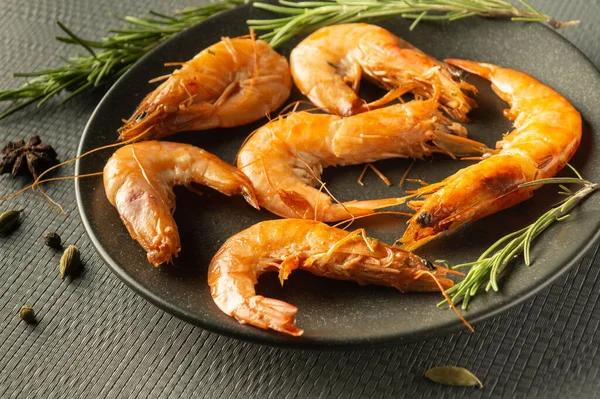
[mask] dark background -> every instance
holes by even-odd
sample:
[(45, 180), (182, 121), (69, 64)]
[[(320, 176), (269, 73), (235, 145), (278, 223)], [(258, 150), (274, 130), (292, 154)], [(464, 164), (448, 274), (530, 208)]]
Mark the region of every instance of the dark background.
[[(26, 222), (10, 236), (0, 239), (0, 397), (274, 397), (456, 397), (598, 397), (600, 361), (595, 354), (600, 344), (599, 322), (597, 245), (565, 276), (531, 300), (494, 319), (478, 325), (476, 334), (460, 333), (425, 342), (373, 350), (327, 352), (270, 348), (222, 337), (184, 323), (150, 305), (127, 288), (108, 269), (95, 252), (84, 231), (76, 207), (72, 181), (47, 184), (48, 193), (65, 207), (68, 217), (57, 215), (42, 201), (29, 192), (1, 205), (0, 210), (26, 208)], [(35, 70), (58, 64), (57, 55), (72, 55), (76, 50), (52, 39), (60, 32), (54, 22), (58, 19), (84, 37), (97, 38), (107, 28), (121, 25), (107, 14), (138, 15), (151, 8), (166, 13), (195, 3), (188, 1), (89, 1), (34, 1), (0, 0), (0, 90), (15, 87), (19, 82), (9, 74), (14, 71)], [(38, 134), (57, 147), (61, 160), (75, 156), (81, 131), (103, 93), (101, 89), (62, 106), (56, 100), (0, 121), (0, 141)], [(596, 66), (600, 66), (600, 25), (600, 0), (558, 1), (530, 0), (533, 5), (561, 20), (581, 19), (581, 25), (560, 32), (584, 52)], [(78, 243), (86, 269), (79, 278), (67, 283), (56, 277), (59, 254), (41, 244), (41, 236), (52, 229), (58, 232), (66, 243)], [(423, 372), (431, 366), (452, 364), (467, 367), (484, 381), (484, 390), (438, 386), (423, 378)], [(16, 314), (23, 303), (34, 306), (40, 323), (34, 327), (24, 324)], [(0, 195), (7, 195), (27, 183), (27, 179), (12, 180), (6, 176), (0, 177)]]

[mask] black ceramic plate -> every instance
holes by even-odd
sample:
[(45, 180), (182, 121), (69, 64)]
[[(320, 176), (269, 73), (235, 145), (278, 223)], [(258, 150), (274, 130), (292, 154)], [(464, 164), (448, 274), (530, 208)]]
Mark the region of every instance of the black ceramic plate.
[[(279, 345), (316, 346), (357, 346), (417, 340), (465, 327), (451, 310), (435, 308), (441, 294), (402, 294), (392, 289), (377, 287), (361, 287), (354, 283), (329, 280), (298, 271), (281, 288), (275, 275), (262, 276), (256, 290), (260, 294), (281, 299), (298, 306), (297, 325), (306, 331), (302, 337), (295, 338), (241, 324), (221, 312), (212, 301), (206, 279), (207, 267), (213, 255), (228, 237), (260, 221), (275, 217), (266, 211), (256, 212), (239, 197), (229, 198), (206, 188), (202, 197), (183, 189), (177, 189), (178, 202), (175, 215), (182, 239), (182, 251), (174, 265), (155, 268), (147, 262), (143, 249), (129, 237), (116, 212), (106, 199), (101, 177), (78, 180), (76, 186), (79, 209), (87, 231), (98, 251), (112, 270), (140, 295), (169, 313), (209, 330), (242, 339)], [(562, 93), (577, 107), (585, 120), (582, 144), (572, 162), (589, 180), (600, 182), (599, 155), (600, 115), (596, 109), (600, 101), (600, 76), (594, 66), (572, 45), (543, 25), (479, 19), (447, 24), (421, 23), (415, 31), (409, 32), (409, 21), (394, 19), (380, 24), (438, 59), (450, 57), (479, 60), (518, 69), (530, 74)], [(213, 18), (177, 36), (147, 56), (118, 81), (104, 98), (89, 121), (82, 138), (79, 153), (114, 142), (123, 117), (127, 119), (142, 98), (157, 85), (147, 83), (151, 78), (169, 73), (164, 62), (188, 60), (202, 49), (220, 40), (221, 36), (247, 35), (245, 20), (273, 16), (246, 6)], [(463, 315), (474, 324), (506, 310), (543, 288), (574, 264), (597, 238), (600, 225), (600, 195), (590, 198), (573, 212), (573, 217), (552, 227), (540, 237), (533, 250), (533, 265), (528, 268), (518, 259), (502, 279), (501, 292), (478, 296)], [(471, 224), (424, 247), (418, 253), (430, 259), (448, 259), (452, 264), (472, 260), (501, 236), (527, 225), (559, 199), (556, 186), (537, 190), (534, 198), (518, 206)], [(367, 174), (362, 188), (357, 182), (362, 166), (328, 169), (323, 176), (330, 190), (341, 200), (402, 196), (403, 190), (397, 185), (410, 160), (390, 160), (376, 164), (396, 185), (388, 188), (373, 174)], [(468, 127), (472, 137), (492, 145), (511, 127), (501, 114), (505, 104), (494, 95), (488, 83), (473, 76), (470, 80), (481, 90), (477, 100), (480, 106)], [(231, 163), (245, 136), (267, 121), (261, 120), (254, 124), (233, 129), (180, 133), (168, 139), (198, 145)], [(392, 216), (377, 216), (353, 225), (366, 228), (370, 235), (391, 243), (403, 233), (405, 219)], [(468, 164), (438, 156), (431, 160), (419, 162), (411, 174), (429, 182), (438, 181)], [(82, 158), (77, 165), (77, 174), (101, 171), (112, 151), (104, 151)], [(287, 56), (298, 40), (287, 43), (278, 50)], [(290, 100), (302, 98), (296, 91)]]

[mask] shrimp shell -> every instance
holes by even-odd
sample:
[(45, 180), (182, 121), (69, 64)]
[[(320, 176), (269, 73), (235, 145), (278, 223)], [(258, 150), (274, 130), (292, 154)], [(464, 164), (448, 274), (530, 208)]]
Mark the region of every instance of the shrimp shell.
[[(420, 50), (381, 27), (362, 23), (336, 25), (322, 28), (314, 32), (295, 47), (290, 56), (290, 62), (293, 79), (298, 87), (313, 103), (330, 112), (344, 117), (380, 107), (406, 92), (411, 91), (420, 98), (438, 100), (445, 111), (454, 118), (461, 121), (467, 121), (466, 114), (477, 104), (463, 91), (477, 92), (473, 86), (463, 81), (458, 70), (425, 54)], [(380, 100), (368, 104), (357, 95), (362, 75), (390, 92)]]
[(221, 41), (203, 50), (179, 69), (173, 72), (166, 81), (145, 97), (134, 113), (119, 131), (121, 139), (130, 139), (144, 133), (144, 138), (159, 138), (181, 131), (240, 126), (257, 120), (281, 106), (289, 96), (292, 85), (288, 62), (266, 42), (249, 37), (228, 38), (224, 37)]
[(247, 202), (258, 209), (257, 201), (251, 184), (245, 175), (231, 165), (224, 162), (217, 157), (199, 148), (186, 144), (152, 141), (148, 141), (125, 146), (116, 151), (109, 160), (104, 169), (104, 186), (108, 200), (115, 207), (133, 239), (138, 241), (147, 253), (148, 260), (156, 266), (169, 261), (180, 252), (180, 242), (178, 230), (172, 212), (175, 207), (174, 185), (188, 185), (195, 183), (206, 185), (226, 195), (243, 195)]
[(505, 135), (496, 145), (499, 151), (476, 164), (463, 169), (441, 182), (420, 189), (419, 193), (426, 197), (414, 207), (418, 212), (408, 221), (408, 227), (401, 240), (405, 249), (411, 250), (424, 244), (443, 232), (454, 229), (466, 223), (505, 209), (530, 198), (539, 186), (519, 188), (520, 184), (554, 176), (573, 156), (580, 144), (582, 132), (582, 117), (569, 101), (557, 92), (528, 75), (519, 71), (479, 62), (451, 59), (446, 62), (491, 81), (494, 92), (510, 105), (510, 109), (504, 111), (505, 116), (514, 122), (515, 130)]
[(422, 272), (431, 273), (445, 290), (454, 284), (452, 280), (444, 277), (444, 270), (411, 253), (367, 237), (362, 229), (351, 232), (332, 227), (320, 222), (298, 219), (281, 219), (258, 223), (228, 239), (214, 256), (209, 266), (208, 281), (214, 301), (223, 312), (234, 317), (242, 324), (249, 324), (265, 329), (271, 329), (296, 336), (304, 332), (295, 326), (296, 307), (283, 301), (256, 295), (255, 288), (259, 276), (265, 272), (277, 271), (282, 284), (293, 270), (301, 269), (316, 275), (339, 280), (355, 281), (362, 285), (369, 284), (393, 287), (404, 292), (439, 292), (439, 287), (434, 279)]
[(405, 198), (395, 198), (345, 202), (341, 204), (333, 204), (330, 196), (325, 192), (320, 179), (323, 168), (339, 165), (350, 165), (397, 157), (420, 158), (438, 152), (459, 156), (474, 154), (479, 155), (486, 151), (484, 144), (464, 138), (467, 129), (457, 123), (451, 122), (438, 111), (438, 103), (434, 101), (413, 101), (406, 104), (399, 104), (345, 118), (333, 115), (298, 112), (275, 120), (258, 129), (241, 148), (237, 160), (237, 165), (250, 179), (256, 191), (261, 206), (282, 217), (313, 219), (332, 222), (373, 213), (376, 209), (403, 203)]

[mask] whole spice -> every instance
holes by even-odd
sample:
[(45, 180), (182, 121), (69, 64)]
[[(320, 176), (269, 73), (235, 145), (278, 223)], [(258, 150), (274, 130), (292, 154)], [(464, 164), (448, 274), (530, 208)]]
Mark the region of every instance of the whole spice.
[(0, 214), (0, 236), (8, 233), (15, 229), (19, 225), (20, 214), (23, 210), (9, 210)]
[(28, 323), (34, 323), (35, 321), (35, 313), (32, 307), (27, 305), (23, 305), (20, 310), (19, 312), (19, 316), (20, 318)]
[(73, 274), (81, 265), (79, 249), (74, 245), (69, 245), (61, 257), (59, 270), (61, 279), (64, 279), (65, 276)]
[(55, 232), (48, 232), (44, 237), (44, 241), (45, 245), (49, 246), (49, 247), (57, 249), (61, 248), (61, 237)]
[(461, 367), (449, 366), (444, 366), (440, 367), (433, 367), (425, 372), (425, 376), (434, 382), (445, 385), (464, 386), (477, 386), (481, 389), (483, 385), (479, 379), (467, 369)]
[(20, 174), (29, 172), (35, 179), (45, 170), (59, 163), (56, 153), (52, 146), (46, 144), (42, 144), (40, 137), (34, 134), (27, 143), (22, 139), (13, 142), (9, 142), (4, 145), (1, 151), (4, 155), (0, 165), (0, 174), (11, 173), (13, 178)]

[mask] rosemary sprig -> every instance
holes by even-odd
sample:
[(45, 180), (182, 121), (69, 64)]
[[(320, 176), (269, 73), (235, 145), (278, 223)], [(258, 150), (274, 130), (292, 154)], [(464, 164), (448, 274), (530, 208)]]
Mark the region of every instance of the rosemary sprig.
[(248, 25), (256, 31), (270, 31), (259, 38), (269, 41), (272, 46), (277, 47), (295, 35), (300, 33), (314, 30), (327, 25), (388, 18), (396, 16), (415, 20), (409, 29), (413, 30), (420, 21), (429, 20), (445, 20), (452, 21), (473, 16), (480, 16), (494, 18), (509, 18), (514, 21), (546, 22), (555, 28), (567, 27), (579, 23), (579, 21), (560, 22), (549, 16), (540, 12), (523, 0), (518, 1), (524, 6), (520, 8), (506, 1), (498, 0), (328, 0), (295, 2), (284, 0), (279, 0), (280, 5), (276, 5), (258, 2), (253, 3), (254, 7), (290, 16), (275, 19), (257, 20), (247, 20)]
[(215, 14), (244, 4), (246, 0), (218, 0), (211, 3), (178, 11), (172, 16), (150, 11), (148, 16), (136, 17), (114, 17), (125, 22), (126, 26), (122, 29), (109, 31), (109, 35), (99, 40), (82, 39), (61, 23), (57, 22), (60, 28), (66, 33), (67, 37), (56, 37), (59, 41), (83, 47), (89, 55), (83, 55), (67, 58), (61, 58), (64, 64), (56, 68), (33, 72), (14, 73), (14, 76), (28, 79), (20, 88), (0, 91), (0, 101), (21, 100), (0, 115), (0, 120), (37, 101), (39, 106), (64, 90), (72, 92), (62, 100), (62, 104), (88, 88), (98, 86), (112, 78), (120, 76), (143, 56), (161, 43), (187, 28)]
[[(68, 37), (56, 37), (60, 41), (81, 46), (90, 54), (67, 58), (60, 57), (64, 64), (56, 68), (24, 73), (14, 73), (14, 76), (28, 79), (20, 88), (0, 91), (0, 101), (18, 101), (0, 115), (2, 119), (34, 103), (42, 104), (65, 90), (72, 92), (61, 101), (67, 101), (89, 88), (98, 86), (122, 74), (153, 48), (183, 30), (217, 13), (245, 4), (252, 0), (216, 0), (208, 4), (185, 9), (170, 16), (151, 11), (149, 16), (135, 17), (115, 17), (126, 23), (126, 27), (119, 30), (110, 30), (108, 36), (98, 40), (82, 39), (58, 21), (59, 26)], [(575, 25), (578, 21), (561, 22), (536, 10), (524, 0), (518, 0), (525, 8), (520, 8), (501, 0), (332, 0), (297, 2), (280, 0), (281, 6), (257, 2), (253, 6), (291, 16), (274, 19), (247, 21), (252, 29), (271, 31), (261, 36), (275, 46), (282, 44), (296, 34), (328, 25), (399, 16), (414, 20), (411, 30), (422, 20), (454, 20), (475, 15), (487, 17), (502, 17), (520, 21), (546, 22), (555, 28)]]
[[(454, 304), (462, 301), (462, 309), (467, 309), (469, 300), (480, 292), (480, 288), (485, 285), (485, 291), (493, 290), (498, 291), (498, 278), (508, 265), (519, 255), (523, 253), (525, 263), (528, 267), (531, 263), (530, 250), (532, 244), (536, 237), (554, 223), (562, 221), (570, 217), (569, 212), (583, 199), (598, 189), (598, 185), (590, 182), (582, 178), (577, 171), (572, 168), (578, 176), (577, 178), (557, 178), (543, 179), (520, 185), (524, 187), (545, 184), (558, 184), (568, 197), (542, 215), (533, 223), (526, 227), (505, 236), (493, 244), (475, 261), (456, 265), (451, 268), (456, 269), (470, 267), (468, 274), (464, 279), (446, 291), (448, 295)], [(568, 183), (582, 184), (583, 186), (580, 190), (573, 192), (563, 185)], [(442, 301), (438, 306), (446, 302)]]

